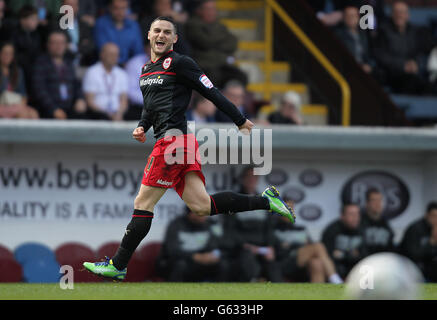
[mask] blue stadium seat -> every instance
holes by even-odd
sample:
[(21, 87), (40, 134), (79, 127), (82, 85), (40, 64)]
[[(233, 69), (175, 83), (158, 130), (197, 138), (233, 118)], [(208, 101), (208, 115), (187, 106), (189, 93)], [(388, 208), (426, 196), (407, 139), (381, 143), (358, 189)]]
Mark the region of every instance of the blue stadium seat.
[(411, 120), (437, 119), (437, 97), (410, 96), (408, 95), (396, 95), (394, 94), (390, 96), (393, 102), (400, 108), (404, 110), (407, 118)]
[(54, 283), (58, 282), (61, 276), (60, 272), (60, 266), (56, 260), (45, 257), (41, 258), (34, 258), (26, 261), (26, 262), (23, 266), (23, 280), (28, 283)]
[(40, 258), (49, 260), (56, 261), (56, 258), (53, 251), (45, 245), (38, 243), (29, 242), (21, 245), (15, 249), (14, 254), (16, 261), (23, 265), (29, 260)]

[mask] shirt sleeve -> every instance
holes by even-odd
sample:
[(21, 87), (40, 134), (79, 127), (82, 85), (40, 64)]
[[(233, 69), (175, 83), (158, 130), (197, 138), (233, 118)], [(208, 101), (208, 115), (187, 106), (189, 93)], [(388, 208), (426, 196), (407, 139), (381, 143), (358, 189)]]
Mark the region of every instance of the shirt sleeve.
[(203, 96), (215, 104), (217, 108), (226, 114), (237, 126), (241, 126), (246, 122), (246, 118), (241, 113), (229, 100), (225, 98), (202, 71), (194, 60), (187, 56), (183, 56), (178, 63), (176, 67), (176, 72), (178, 77), (182, 82), (198, 92)]

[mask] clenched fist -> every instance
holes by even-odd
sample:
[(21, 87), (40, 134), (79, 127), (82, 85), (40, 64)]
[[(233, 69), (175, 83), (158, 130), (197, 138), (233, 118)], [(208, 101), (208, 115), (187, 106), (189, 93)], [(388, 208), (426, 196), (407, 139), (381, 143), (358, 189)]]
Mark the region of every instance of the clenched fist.
[(144, 128), (140, 126), (141, 127), (137, 127), (133, 132), (133, 138), (138, 141), (142, 143), (144, 143), (146, 140), (146, 136), (144, 130)]

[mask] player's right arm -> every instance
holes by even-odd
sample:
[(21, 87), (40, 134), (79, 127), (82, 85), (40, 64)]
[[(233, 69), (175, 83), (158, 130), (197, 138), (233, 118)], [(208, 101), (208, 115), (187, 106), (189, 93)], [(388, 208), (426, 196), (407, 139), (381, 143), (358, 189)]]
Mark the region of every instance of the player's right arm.
[(250, 120), (246, 119), (236, 107), (225, 97), (222, 94), (213, 84), (194, 61), (194, 60), (184, 55), (178, 65), (177, 72), (179, 77), (189, 86), (199, 92), (203, 96), (215, 104), (217, 108), (226, 114), (237, 126), (242, 133), (250, 133), (254, 125)]
[(146, 133), (150, 128), (152, 125), (152, 121), (151, 121), (149, 112), (147, 111), (145, 107), (144, 107), (142, 112), (141, 119), (137, 127), (137, 128), (134, 129), (133, 134), (133, 138), (138, 141), (142, 143), (146, 142)]

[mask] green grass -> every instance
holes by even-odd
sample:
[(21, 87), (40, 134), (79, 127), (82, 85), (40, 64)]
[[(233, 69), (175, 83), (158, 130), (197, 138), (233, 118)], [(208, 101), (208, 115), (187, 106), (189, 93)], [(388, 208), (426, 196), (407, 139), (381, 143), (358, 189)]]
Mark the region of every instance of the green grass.
[[(344, 285), (296, 283), (283, 283), (279, 284), (267, 283), (115, 283), (109, 282), (105, 283), (76, 283), (73, 290), (61, 290), (58, 284), (0, 284), (0, 300), (35, 300), (83, 300), (96, 299), (103, 300), (107, 299), (150, 300), (276, 300), (334, 300), (343, 298)], [(424, 288), (424, 299), (437, 300), (437, 284), (426, 284)]]

